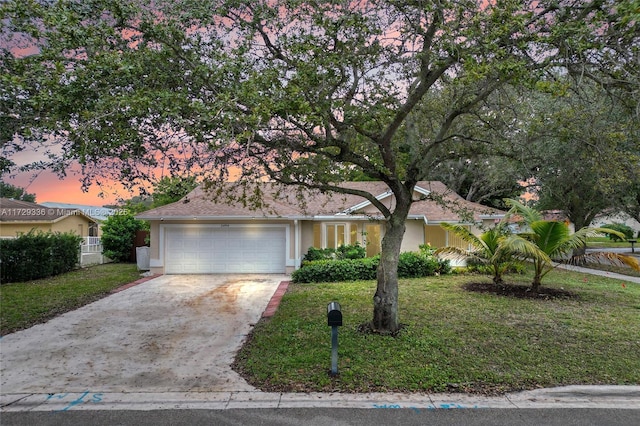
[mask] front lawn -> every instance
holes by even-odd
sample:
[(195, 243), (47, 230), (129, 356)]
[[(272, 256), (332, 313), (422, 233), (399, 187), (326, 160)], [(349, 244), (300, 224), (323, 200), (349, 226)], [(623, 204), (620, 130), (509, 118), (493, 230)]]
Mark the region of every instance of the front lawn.
[[(627, 241), (614, 241), (606, 237), (590, 237), (587, 243), (587, 247), (591, 249), (608, 248), (627, 248), (631, 249), (631, 243)], [(636, 243), (635, 247), (638, 248), (638, 246)]]
[(127, 264), (118, 263), (101, 265), (80, 269), (53, 277), (21, 283), (12, 283), (0, 285), (0, 334), (3, 335), (26, 328), (46, 321), (65, 312), (75, 309), (105, 296), (112, 290), (120, 286), (134, 281), (140, 278), (140, 274), (135, 264)]
[[(543, 285), (558, 290), (556, 294), (524, 299), (466, 290), (462, 286), (475, 283), (491, 283), (490, 279), (481, 276), (455, 275), (402, 280), (400, 286), (400, 320), (406, 325), (397, 337), (364, 334), (357, 329), (359, 325), (370, 320), (375, 283), (370, 281), (324, 284), (291, 284), (274, 318), (260, 322), (237, 357), (234, 368), (253, 385), (265, 391), (398, 392), (456, 391), (493, 394), (524, 389), (573, 384), (640, 384), (640, 285), (557, 269), (546, 276)], [(326, 323), (326, 307), (331, 300), (342, 304), (345, 325), (339, 329), (339, 377), (330, 378), (331, 358), (330, 328)], [(511, 276), (505, 281), (529, 285), (532, 276)]]

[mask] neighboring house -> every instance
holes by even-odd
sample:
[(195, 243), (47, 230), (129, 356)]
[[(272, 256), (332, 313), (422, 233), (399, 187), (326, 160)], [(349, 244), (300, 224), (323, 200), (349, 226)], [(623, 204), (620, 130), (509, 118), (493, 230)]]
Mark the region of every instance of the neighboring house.
[(59, 209), (69, 211), (79, 211), (93, 219), (97, 224), (97, 229), (89, 235), (97, 237), (101, 235), (101, 225), (107, 218), (115, 213), (114, 209), (104, 207), (76, 204), (52, 202), (44, 202), (40, 204), (48, 208)]
[(637, 236), (640, 231), (640, 223), (625, 212), (619, 212), (607, 211), (597, 216), (592, 222), (591, 226), (596, 227), (600, 227), (604, 225), (615, 223), (623, 224), (628, 226), (634, 230), (634, 237)]
[(4, 198), (0, 198), (0, 237), (7, 238), (14, 238), (23, 233), (27, 233), (32, 230), (47, 232), (74, 233), (79, 236), (84, 237), (97, 236), (98, 225), (96, 220), (85, 214), (80, 210), (48, 207), (39, 204)]
[[(152, 272), (170, 274), (207, 273), (286, 273), (299, 267), (303, 256), (310, 247), (337, 247), (342, 244), (359, 243), (366, 247), (368, 257), (380, 253), (380, 243), (384, 233), (383, 219), (377, 209), (367, 200), (359, 196), (310, 192), (304, 197), (305, 207), (299, 207), (294, 188), (269, 191), (270, 184), (264, 184), (263, 202), (268, 206), (259, 211), (253, 211), (239, 203), (232, 205), (213, 202), (202, 187), (198, 187), (180, 201), (141, 213), (136, 218), (150, 221), (150, 266)], [(414, 202), (407, 221), (402, 251), (415, 251), (425, 242), (435, 247), (453, 245), (468, 248), (467, 244), (439, 226), (441, 222), (467, 223), (475, 234), (481, 232), (479, 226), (491, 226), (504, 216), (504, 212), (464, 200), (441, 183), (442, 182), (419, 182), (415, 190), (415, 198), (424, 200)], [(383, 182), (349, 182), (343, 186), (375, 194), (379, 200), (389, 207), (393, 207), (394, 197)]]

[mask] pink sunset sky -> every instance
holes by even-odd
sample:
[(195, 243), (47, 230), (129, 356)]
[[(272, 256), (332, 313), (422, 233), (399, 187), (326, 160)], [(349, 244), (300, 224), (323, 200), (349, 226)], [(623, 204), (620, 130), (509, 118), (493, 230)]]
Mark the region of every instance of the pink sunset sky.
[(111, 183), (104, 187), (91, 186), (87, 192), (83, 192), (79, 176), (70, 175), (63, 179), (61, 179), (52, 172), (47, 170), (36, 173), (22, 173), (13, 178), (2, 177), (4, 182), (23, 188), (29, 193), (36, 194), (36, 203), (49, 202), (55, 202), (98, 206), (118, 204), (119, 199), (128, 199), (135, 195), (116, 183)]

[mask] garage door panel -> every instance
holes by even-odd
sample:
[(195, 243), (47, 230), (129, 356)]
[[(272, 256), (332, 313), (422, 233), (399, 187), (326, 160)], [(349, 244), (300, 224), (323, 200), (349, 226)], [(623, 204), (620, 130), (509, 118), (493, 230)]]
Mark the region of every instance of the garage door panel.
[(165, 274), (194, 273), (285, 273), (286, 253), (286, 236), (284, 227), (268, 227), (264, 228), (252, 227), (196, 227), (187, 226), (183, 227), (168, 228), (165, 232)]

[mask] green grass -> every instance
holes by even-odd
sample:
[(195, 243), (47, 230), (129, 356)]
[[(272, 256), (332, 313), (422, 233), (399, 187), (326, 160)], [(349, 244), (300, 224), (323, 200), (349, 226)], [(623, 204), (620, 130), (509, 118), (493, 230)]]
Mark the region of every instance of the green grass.
[(4, 335), (16, 331), (44, 322), (56, 316), (94, 301), (107, 295), (111, 290), (140, 278), (140, 274), (135, 264), (119, 264), (105, 264), (77, 270), (53, 277), (21, 283), (12, 283), (0, 285), (0, 333)]
[[(589, 248), (631, 248), (631, 243), (626, 241), (622, 242), (623, 241), (614, 241), (606, 237), (593, 237), (588, 239), (587, 246)], [(636, 242), (635, 247), (638, 248), (638, 244)]]
[[(569, 384), (640, 384), (640, 285), (560, 270), (556, 270), (546, 276), (543, 285), (572, 291), (576, 297), (561, 299), (520, 299), (483, 293), (472, 293), (461, 288), (464, 283), (489, 281), (486, 277), (457, 275), (400, 281), (400, 319), (406, 326), (397, 337), (362, 334), (357, 326), (371, 319), (375, 282), (357, 282), (326, 284), (292, 284), (273, 318), (259, 322), (247, 343), (239, 353), (234, 367), (254, 386), (267, 391), (327, 391), (350, 392), (394, 391), (403, 392), (454, 391), (493, 393)], [(345, 325), (339, 329), (339, 377), (330, 378), (330, 329), (326, 324), (326, 305), (333, 300), (341, 302)], [(508, 276), (508, 281), (529, 284), (530, 276)]]

